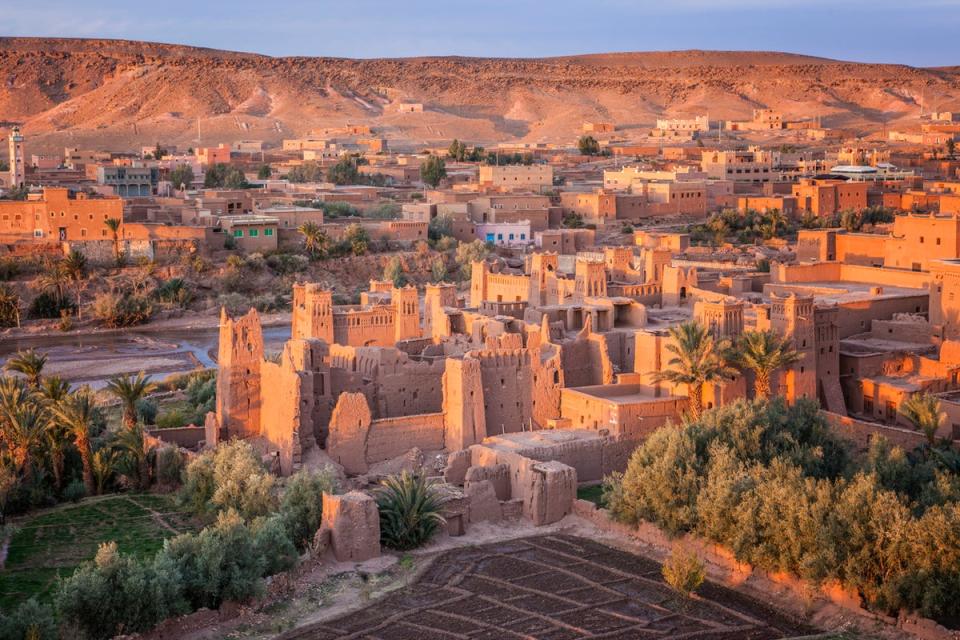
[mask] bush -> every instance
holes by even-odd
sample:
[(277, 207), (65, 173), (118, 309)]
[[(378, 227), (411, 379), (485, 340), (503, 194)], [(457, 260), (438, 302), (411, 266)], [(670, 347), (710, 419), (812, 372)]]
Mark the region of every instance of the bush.
[(16, 260), (12, 258), (0, 258), (0, 281), (6, 281), (14, 279), (20, 272), (20, 267)]
[(118, 291), (110, 291), (98, 295), (95, 299), (93, 305), (93, 313), (95, 317), (104, 323), (107, 327), (114, 328), (133, 326), (148, 321), (153, 313), (153, 307), (147, 296), (137, 293)]
[(685, 551), (678, 547), (674, 547), (662, 567), (662, 574), (666, 582), (676, 591), (685, 596), (689, 596), (701, 586), (705, 578), (704, 565), (695, 554)]
[(266, 263), (268, 267), (278, 275), (285, 275), (302, 272), (308, 268), (309, 264), (309, 260), (306, 256), (291, 254), (278, 253), (269, 255), (266, 259)]
[(172, 278), (161, 283), (156, 289), (155, 294), (158, 300), (165, 303), (175, 305), (186, 309), (193, 297), (193, 295), (185, 281), (181, 278)]
[(336, 486), (335, 477), (330, 468), (315, 472), (301, 471), (291, 477), (283, 494), (280, 506), (280, 516), (287, 535), (300, 551), (304, 549), (311, 543), (320, 525), (322, 513), (322, 493), (334, 493)]
[(960, 473), (960, 457), (954, 452), (925, 445), (908, 455), (877, 441), (864, 461), (854, 465), (844, 444), (834, 437), (812, 402), (800, 402), (789, 408), (780, 399), (768, 402), (739, 402), (704, 414), (700, 421), (656, 431), (631, 457), (622, 479), (613, 476), (607, 480), (611, 515), (622, 522), (651, 521), (673, 534), (693, 532), (730, 548), (738, 560), (774, 572), (789, 572), (813, 583), (835, 580), (860, 593), (867, 605), (888, 613), (919, 610), (925, 615), (947, 622), (960, 618), (960, 603), (945, 594), (954, 593), (960, 584)]
[(177, 446), (167, 445), (159, 448), (156, 453), (156, 478), (159, 485), (166, 487), (174, 487), (179, 485), (184, 468), (184, 458)]
[(35, 599), (31, 598), (21, 604), (9, 614), (0, 611), (0, 640), (56, 640), (58, 636), (56, 623), (51, 608), (38, 603)]
[(159, 416), (156, 420), (156, 426), (161, 429), (179, 428), (188, 424), (189, 420), (188, 416), (183, 411), (178, 409), (175, 409), (159, 415)]
[(158, 406), (155, 400), (148, 398), (142, 398), (136, 402), (136, 412), (138, 421), (142, 424), (147, 425), (155, 424), (158, 411)]
[(237, 512), (231, 509), (219, 515), (215, 524), (205, 528), (198, 534), (182, 534), (166, 541), (162, 550), (155, 559), (157, 563), (168, 567), (179, 575), (183, 596), (193, 610), (203, 607), (216, 608), (225, 600), (244, 601), (263, 592), (262, 578), (266, 567), (266, 559), (258, 552), (253, 533)]
[(75, 479), (64, 487), (62, 496), (65, 501), (76, 503), (86, 496), (86, 488), (82, 480)]
[(264, 576), (274, 575), (293, 568), (296, 564), (300, 554), (288, 535), (284, 522), (279, 514), (268, 518), (258, 518), (253, 525), (254, 547), (256, 553), (265, 560), (262, 571)]
[(380, 516), (381, 544), (394, 550), (407, 550), (419, 547), (427, 542), (445, 521), (441, 515), (439, 503), (434, 489), (423, 476), (416, 476), (404, 471), (401, 475), (388, 477), (382, 481), (376, 496)]
[(28, 312), (31, 317), (41, 319), (59, 319), (63, 310), (72, 314), (77, 307), (70, 298), (65, 295), (62, 299), (50, 292), (45, 291), (38, 294), (31, 302)]
[(83, 563), (73, 575), (60, 583), (55, 598), (55, 605), (62, 621), (66, 626), (92, 639), (107, 639), (119, 634), (127, 634), (149, 629), (168, 617), (186, 612), (179, 588), (180, 576), (174, 568), (166, 565), (140, 563), (131, 557), (119, 555), (115, 542), (101, 544), (93, 562)]
[(275, 506), (274, 479), (265, 469), (250, 444), (244, 441), (233, 441), (219, 445), (213, 452), (206, 452), (189, 463), (184, 474), (184, 484), (181, 490), (181, 501), (198, 514), (204, 514), (212, 507), (218, 511), (235, 510), (246, 519), (269, 514)]

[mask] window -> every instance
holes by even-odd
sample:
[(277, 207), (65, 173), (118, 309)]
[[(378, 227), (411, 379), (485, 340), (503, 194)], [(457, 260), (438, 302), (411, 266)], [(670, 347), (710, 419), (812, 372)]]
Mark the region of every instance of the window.
[(265, 229), (264, 230), (264, 236), (273, 236), (274, 234), (274, 230), (269, 228)]
[(243, 237), (243, 230), (241, 229), (236, 229), (234, 230), (233, 231), (233, 236), (236, 237)]
[(257, 229), (250, 229), (248, 233), (249, 237), (258, 237), (259, 235), (259, 230)]

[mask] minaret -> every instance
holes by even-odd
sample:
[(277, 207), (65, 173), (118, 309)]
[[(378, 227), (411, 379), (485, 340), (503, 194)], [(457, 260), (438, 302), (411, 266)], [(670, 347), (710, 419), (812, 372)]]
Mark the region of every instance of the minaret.
[(20, 128), (15, 126), (12, 130), (9, 140), (9, 161), (10, 183), (10, 188), (18, 188), (23, 186), (25, 182), (25, 168), (23, 144), (24, 139), (20, 132)]

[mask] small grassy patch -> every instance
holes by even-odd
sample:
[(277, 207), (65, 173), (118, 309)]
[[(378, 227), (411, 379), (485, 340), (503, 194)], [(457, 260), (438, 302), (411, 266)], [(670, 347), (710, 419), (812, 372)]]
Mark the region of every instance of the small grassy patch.
[(601, 508), (605, 507), (603, 500), (603, 489), (602, 485), (592, 485), (594, 486), (578, 487), (577, 494), (578, 499), (586, 500), (592, 502)]
[(85, 500), (78, 504), (64, 505), (16, 523), (4, 568), (0, 572), (0, 608), (8, 610), (32, 596), (48, 601), (58, 577), (68, 577), (82, 561), (92, 559), (102, 542), (116, 541), (120, 552), (148, 558), (161, 548), (164, 540), (177, 534), (198, 528), (190, 515), (179, 508), (171, 496), (148, 494), (126, 494)]

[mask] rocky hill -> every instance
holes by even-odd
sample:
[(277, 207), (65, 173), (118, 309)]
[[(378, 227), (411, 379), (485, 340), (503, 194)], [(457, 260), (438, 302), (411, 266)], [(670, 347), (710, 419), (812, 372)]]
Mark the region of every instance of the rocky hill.
[[(0, 38), (0, 126), (21, 123), (33, 150), (71, 146), (117, 147), (162, 141), (190, 147), (200, 138), (205, 144), (242, 139), (280, 140), (319, 128), (354, 123), (370, 123), (398, 143), (440, 142), (455, 137), (481, 143), (507, 139), (566, 140), (577, 136), (583, 120), (611, 120), (625, 132), (651, 126), (658, 115), (683, 116), (708, 112), (712, 119), (745, 118), (755, 107), (774, 107), (793, 119), (820, 116), (824, 125), (868, 132), (916, 123), (921, 98), (928, 109), (960, 109), (960, 67), (929, 69), (897, 65), (852, 63), (774, 52), (720, 52), (694, 51), (602, 54), (536, 59), (508, 59), (447, 57), (361, 60), (334, 58), (275, 57), (172, 45), (110, 40)], [(423, 102), (425, 113), (398, 114), (397, 102)]]

